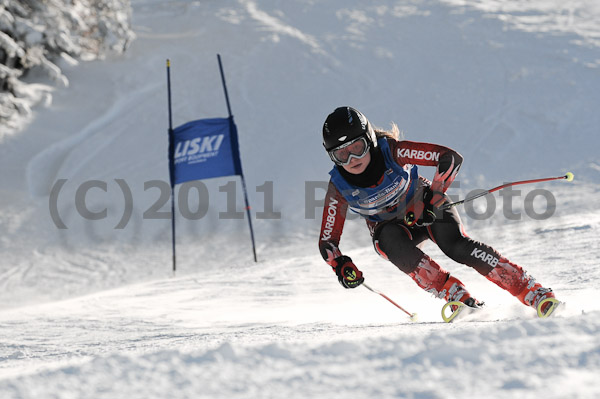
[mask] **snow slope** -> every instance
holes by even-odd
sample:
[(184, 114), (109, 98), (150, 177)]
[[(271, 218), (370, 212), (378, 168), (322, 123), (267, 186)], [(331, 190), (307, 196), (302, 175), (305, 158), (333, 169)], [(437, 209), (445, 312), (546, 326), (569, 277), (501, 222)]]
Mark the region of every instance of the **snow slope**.
[[(600, 8), (590, 2), (527, 1), (330, 1), (134, 1), (133, 17), (136, 40), (124, 56), (62, 68), (72, 87), (55, 91), (53, 106), (39, 110), (27, 129), (0, 142), (0, 253), (0, 392), (2, 398), (125, 397), (400, 397), (423, 398), (472, 397), (595, 397), (599, 395), (600, 348), (597, 261), (600, 257), (598, 135)], [(463, 209), (464, 220), (471, 235), (489, 243), (556, 291), (568, 304), (560, 316), (545, 322), (470, 269), (448, 261), (432, 243), (425, 251), (465, 282), (489, 307), (480, 318), (451, 326), (439, 323), (439, 303), (374, 253), (362, 221), (348, 222), (341, 246), (363, 270), (370, 284), (421, 316), (414, 325), (386, 301), (364, 289), (342, 290), (316, 251), (320, 209), (310, 205), (324, 193), (307, 190), (306, 182), (326, 182), (330, 161), (320, 145), (320, 127), (328, 112), (343, 104), (357, 106), (379, 127), (396, 121), (408, 139), (444, 143), (466, 156), (459, 184), (451, 193), (462, 198), (473, 188), (487, 188), (506, 181), (575, 172), (578, 180), (525, 187), (513, 203), (523, 216), (518, 220), (506, 219), (501, 196), (492, 217), (477, 221)], [(220, 187), (236, 178), (207, 180), (209, 214), (195, 221), (178, 216), (178, 277), (170, 274), (170, 221), (144, 218), (144, 214), (159, 198), (159, 189), (145, 189), (145, 182), (167, 179), (166, 144), (167, 113), (165, 59), (172, 60), (173, 106), (175, 126), (193, 119), (227, 115), (215, 55), (222, 54), (254, 213), (268, 210), (264, 183), (273, 183), (273, 210), (281, 213), (280, 220), (255, 219), (259, 264), (253, 264), (246, 221), (219, 218), (227, 209), (227, 195)], [(524, 198), (534, 188), (548, 189), (557, 201), (554, 215), (544, 221), (525, 215)], [(107, 182), (106, 190), (91, 188), (85, 203), (92, 212), (107, 208), (107, 219), (91, 221), (77, 215), (76, 190), (91, 179)], [(126, 208), (117, 178), (131, 189), (134, 207), (130, 221), (124, 229), (116, 229)], [(55, 208), (68, 229), (58, 229), (50, 214), (52, 186), (66, 178)], [(237, 182), (237, 210), (242, 210), (241, 190)], [(485, 201), (478, 200), (473, 210), (483, 213)], [(190, 195), (189, 209), (196, 209), (199, 201)], [(539, 214), (546, 204), (535, 202)]]

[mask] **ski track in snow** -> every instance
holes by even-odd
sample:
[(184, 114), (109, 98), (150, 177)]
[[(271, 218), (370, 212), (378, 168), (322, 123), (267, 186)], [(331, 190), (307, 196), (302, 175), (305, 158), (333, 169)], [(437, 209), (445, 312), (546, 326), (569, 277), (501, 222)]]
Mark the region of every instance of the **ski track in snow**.
[[(600, 398), (600, 305), (598, 301), (600, 239), (598, 136), (600, 9), (594, 2), (549, 0), (515, 1), (427, 0), (407, 3), (346, 1), (342, 2), (228, 0), (219, 2), (133, 0), (136, 40), (124, 57), (64, 68), (72, 87), (55, 91), (53, 107), (41, 110), (26, 130), (2, 141), (0, 162), (3, 185), (0, 189), (0, 398), (329, 398), (540, 398)], [(450, 193), (463, 199), (475, 187), (492, 187), (505, 181), (575, 171), (574, 183), (556, 182), (531, 187), (548, 190), (556, 200), (556, 213), (547, 220), (534, 220), (523, 210), (527, 187), (512, 203), (519, 220), (508, 220), (502, 197), (493, 195), (496, 209), (492, 217), (477, 221), (461, 208), (468, 234), (491, 245), (553, 290), (566, 306), (551, 320), (538, 320), (529, 309), (467, 267), (451, 262), (430, 242), (424, 250), (464, 282), (472, 294), (486, 302), (486, 310), (455, 324), (441, 323), (441, 304), (374, 253), (364, 222), (348, 220), (340, 246), (362, 269), (369, 284), (420, 316), (416, 324), (382, 298), (362, 288), (344, 291), (317, 251), (318, 220), (307, 220), (305, 182), (324, 181), (330, 163), (317, 138), (325, 114), (340, 104), (356, 105), (377, 125), (385, 127), (394, 119), (408, 139), (444, 143), (466, 155), (459, 182)], [(273, 180), (274, 210), (282, 213), (282, 220), (256, 220), (259, 264), (252, 263), (246, 221), (218, 219), (227, 201), (219, 187), (234, 178), (206, 181), (210, 196), (209, 215), (197, 222), (178, 217), (178, 276), (170, 276), (170, 221), (145, 219), (142, 214), (158, 199), (158, 192), (146, 191), (145, 181), (167, 179), (165, 58), (172, 59), (174, 124), (226, 113), (214, 53), (223, 56), (250, 195), (255, 212), (263, 211), (265, 192), (255, 188)], [(92, 178), (107, 181), (108, 191), (97, 190), (85, 200), (92, 211), (107, 207), (109, 218), (95, 222), (78, 219), (73, 203), (78, 185)], [(136, 200), (132, 220), (124, 230), (115, 229), (124, 205), (114, 179), (124, 179)], [(48, 217), (48, 192), (57, 179), (68, 179), (56, 206), (69, 229), (59, 230)], [(486, 200), (476, 200), (471, 210), (484, 213)], [(197, 209), (200, 200), (190, 199), (190, 209)]]

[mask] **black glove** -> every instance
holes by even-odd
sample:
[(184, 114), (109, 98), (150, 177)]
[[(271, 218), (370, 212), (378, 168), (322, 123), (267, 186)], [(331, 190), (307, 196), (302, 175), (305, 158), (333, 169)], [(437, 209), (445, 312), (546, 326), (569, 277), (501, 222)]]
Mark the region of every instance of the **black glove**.
[(420, 217), (415, 224), (421, 227), (430, 225), (434, 223), (436, 219), (436, 207), (432, 204), (432, 200), (434, 197), (434, 193), (430, 187), (425, 187), (423, 195), (423, 203), (424, 207), (422, 213)]
[(333, 267), (340, 283), (344, 288), (356, 288), (364, 282), (364, 278), (362, 272), (355, 266), (350, 257), (346, 256), (341, 256), (334, 259), (332, 267)]
[(404, 218), (404, 221), (407, 226), (411, 227), (415, 225), (419, 227), (429, 226), (435, 222), (436, 218), (436, 212), (438, 209), (431, 203), (435, 195), (433, 191), (428, 187), (424, 187), (423, 192), (422, 202), (416, 204), (413, 209), (406, 214)]

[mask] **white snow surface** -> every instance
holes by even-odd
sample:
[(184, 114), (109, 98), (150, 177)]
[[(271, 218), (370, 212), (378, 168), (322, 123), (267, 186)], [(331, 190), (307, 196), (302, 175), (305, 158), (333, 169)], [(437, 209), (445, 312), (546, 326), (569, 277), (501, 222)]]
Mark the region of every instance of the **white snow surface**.
[[(595, 1), (529, 0), (327, 1), (132, 1), (135, 41), (124, 55), (77, 65), (60, 65), (71, 87), (55, 89), (52, 104), (38, 110), (28, 127), (0, 142), (0, 398), (506, 398), (600, 398), (600, 269), (600, 163), (598, 159), (600, 115), (600, 8)], [(326, 183), (331, 163), (320, 143), (321, 125), (327, 114), (339, 105), (355, 105), (378, 127), (397, 123), (407, 139), (445, 144), (466, 156), (457, 184), (449, 193), (461, 199), (475, 188), (489, 188), (507, 181), (575, 173), (575, 182), (560, 181), (519, 187), (521, 193), (512, 200), (516, 221), (506, 212), (506, 198), (493, 195), (494, 215), (477, 221), (472, 212), (485, 212), (485, 199), (460, 210), (470, 236), (490, 244), (553, 290), (566, 304), (553, 319), (537, 320), (534, 312), (472, 270), (449, 260), (432, 242), (424, 250), (465, 283), (473, 295), (487, 302), (487, 309), (461, 322), (447, 325), (440, 320), (441, 302), (418, 288), (410, 279), (374, 253), (363, 221), (348, 220), (340, 246), (364, 273), (368, 283), (420, 317), (416, 323), (381, 297), (365, 289), (343, 290), (319, 255), (317, 245), (321, 208), (310, 204), (324, 196), (322, 187), (313, 194), (307, 187)], [(170, 220), (149, 218), (147, 211), (159, 200), (160, 190), (146, 182), (168, 179), (166, 58), (171, 60), (174, 126), (195, 119), (227, 115), (215, 54), (222, 55), (241, 148), (257, 240), (258, 263), (253, 263), (247, 221), (223, 217), (229, 207), (225, 183), (236, 182), (236, 211), (244, 209), (239, 177), (207, 180), (208, 214), (197, 221), (177, 215), (177, 275), (172, 276)], [(525, 198), (548, 189), (557, 205), (551, 217), (538, 220), (525, 212)], [(106, 190), (91, 187), (84, 203), (91, 212), (108, 211), (105, 220), (87, 220), (79, 215), (75, 198), (81, 185), (91, 180), (106, 181)], [(132, 189), (133, 215), (125, 228), (115, 228), (126, 211), (119, 182)], [(67, 229), (59, 229), (51, 216), (52, 188), (66, 179), (54, 205)], [(192, 188), (186, 204), (192, 212), (207, 202)], [(256, 218), (258, 212), (280, 212), (280, 219)], [(533, 204), (538, 215), (548, 208), (540, 197)], [(433, 168), (420, 168), (425, 176), (433, 175)], [(158, 209), (169, 212), (168, 201)]]

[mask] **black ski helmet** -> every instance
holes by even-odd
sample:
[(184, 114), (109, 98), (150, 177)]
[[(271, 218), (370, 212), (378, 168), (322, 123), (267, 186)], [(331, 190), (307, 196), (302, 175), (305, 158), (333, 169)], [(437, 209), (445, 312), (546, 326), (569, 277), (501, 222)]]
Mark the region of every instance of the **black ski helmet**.
[(359, 111), (354, 108), (347, 106), (337, 108), (327, 117), (323, 127), (323, 145), (328, 152), (335, 148), (352, 140), (364, 135), (372, 148), (377, 146), (377, 142), (374, 130), (365, 116)]

